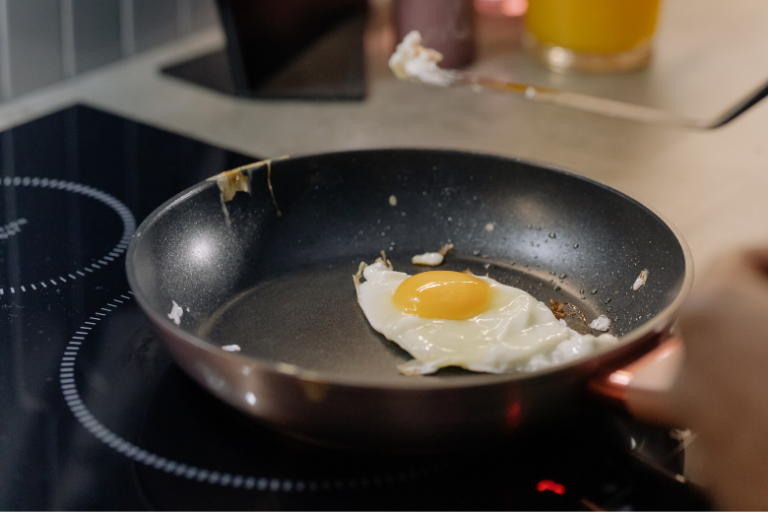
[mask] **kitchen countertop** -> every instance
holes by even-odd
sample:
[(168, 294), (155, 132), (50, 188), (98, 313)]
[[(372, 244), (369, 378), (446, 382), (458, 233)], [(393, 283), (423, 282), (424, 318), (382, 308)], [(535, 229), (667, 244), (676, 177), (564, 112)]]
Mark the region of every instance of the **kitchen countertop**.
[[(386, 59), (395, 40), (381, 13), (377, 12), (367, 37), (368, 97), (362, 102), (251, 101), (229, 97), (160, 74), (159, 68), (223, 47), (223, 36), (216, 28), (0, 106), (0, 131), (76, 102), (80, 102), (246, 154), (277, 156), (362, 148), (403, 147), (453, 148), (514, 156), (555, 164), (607, 184), (644, 203), (671, 221), (689, 242), (698, 271), (729, 248), (766, 241), (768, 229), (759, 219), (768, 218), (768, 204), (763, 193), (768, 184), (768, 102), (761, 102), (732, 123), (715, 131), (703, 132), (639, 124), (526, 101), (520, 96), (473, 92), (468, 89), (438, 89), (396, 80), (386, 68)], [(519, 51), (511, 35), (520, 29), (514, 20), (488, 19), (480, 24), (478, 69), (503, 73), (511, 51)], [(722, 9), (716, 0), (669, 0), (665, 21), (669, 26), (695, 9), (697, 21), (690, 30), (701, 29), (701, 23), (715, 23)], [(762, 74), (748, 65), (733, 65), (727, 70), (734, 82), (747, 83)], [(690, 93), (679, 95), (690, 103), (692, 96), (703, 106), (710, 94), (720, 99), (716, 91), (691, 86)], [(738, 0), (767, 19), (768, 5), (757, 0)], [(665, 36), (664, 43), (678, 49), (686, 45), (685, 32), (674, 37)], [(758, 16), (750, 16), (742, 22), (754, 24)]]

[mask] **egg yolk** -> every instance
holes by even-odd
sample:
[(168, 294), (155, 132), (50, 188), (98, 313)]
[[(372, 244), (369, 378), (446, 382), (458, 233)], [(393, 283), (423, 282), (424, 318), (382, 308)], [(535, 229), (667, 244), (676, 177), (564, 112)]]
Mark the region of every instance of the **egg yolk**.
[(488, 283), (474, 276), (452, 271), (433, 271), (420, 273), (410, 277), (401, 283), (393, 295), (394, 304), (405, 313), (433, 319), (464, 320), (474, 317), (486, 310), (491, 300), (490, 287)]

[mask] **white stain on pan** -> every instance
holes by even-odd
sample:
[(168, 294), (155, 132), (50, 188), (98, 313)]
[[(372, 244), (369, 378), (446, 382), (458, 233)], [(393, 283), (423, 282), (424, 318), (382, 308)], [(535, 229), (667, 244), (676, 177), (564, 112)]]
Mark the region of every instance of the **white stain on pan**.
[(649, 274), (649, 270), (645, 268), (639, 275), (633, 284), (632, 287), (633, 290), (636, 291), (646, 283)]
[(167, 315), (169, 319), (171, 319), (177, 326), (180, 325), (181, 319), (184, 313), (183, 309), (174, 301), (172, 299), (172, 305), (171, 312)]
[(411, 260), (412, 264), (416, 265), (433, 266), (439, 266), (444, 261), (444, 257), (441, 253), (432, 252), (430, 253), (426, 253), (413, 256)]
[(595, 330), (602, 331), (607, 331), (611, 324), (611, 320), (607, 317), (603, 315), (600, 315), (592, 321), (589, 325), (589, 327)]
[[(135, 219), (131, 211), (120, 201), (111, 195), (92, 187), (64, 180), (34, 177), (12, 177), (8, 176), (0, 180), (0, 185), (7, 188), (14, 187), (45, 188), (79, 194), (96, 200), (112, 209), (120, 218), (123, 224), (123, 235), (113, 248), (92, 263), (84, 267), (51, 279), (20, 285), (18, 290), (14, 287), (9, 287), (9, 295), (34, 291), (41, 289), (46, 289), (50, 286), (59, 286), (63, 283), (86, 277), (87, 273), (93, 273), (112, 263), (125, 252), (136, 227)], [(18, 235), (21, 230), (20, 226), (27, 224), (27, 219), (18, 219), (0, 228), (0, 240), (8, 238), (13, 235)], [(0, 286), (0, 297), (5, 296), (5, 289)]]
[(445, 256), (455, 245), (449, 243), (444, 245), (438, 252), (433, 252), (416, 255), (412, 257), (411, 262), (416, 265), (434, 266), (438, 266), (443, 263)]
[[(78, 352), (91, 332), (107, 315), (97, 312), (89, 317), (70, 339), (61, 358), (59, 380), (63, 397), (73, 415), (86, 430), (112, 449), (137, 462), (179, 477), (219, 486), (271, 492), (301, 492), (340, 491), (371, 488), (400, 483), (425, 477), (437, 472), (441, 468), (423, 468), (378, 475), (353, 477), (345, 479), (315, 478), (298, 479), (281, 477), (253, 476), (208, 470), (169, 459), (150, 452), (124, 439), (101, 423), (92, 413), (82, 399), (78, 390), (75, 374)], [(126, 302), (132, 300), (128, 295), (121, 295), (108, 303), (101, 310), (110, 313)], [(254, 405), (258, 401), (254, 395), (244, 397), (249, 404)]]

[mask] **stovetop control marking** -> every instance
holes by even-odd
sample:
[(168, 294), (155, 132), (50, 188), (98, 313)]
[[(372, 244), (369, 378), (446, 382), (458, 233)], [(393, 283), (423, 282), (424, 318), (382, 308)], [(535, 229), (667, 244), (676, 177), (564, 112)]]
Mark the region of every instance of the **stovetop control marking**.
[[(120, 240), (107, 254), (88, 266), (81, 269), (92, 274), (94, 269), (100, 269), (108, 264), (124, 253), (128, 246), (132, 235), (136, 228), (136, 221), (131, 211), (120, 201), (111, 195), (92, 187), (69, 181), (45, 178), (16, 176), (12, 178), (7, 176), (0, 181), (0, 185), (7, 187), (38, 187), (77, 193), (94, 199), (107, 206), (117, 213), (123, 224), (124, 231)], [(9, 238), (10, 236), (18, 234), (21, 230), (20, 226), (27, 224), (27, 219), (21, 218), (0, 227), (0, 240)], [(71, 272), (57, 278), (63, 283), (77, 279)], [(38, 289), (31, 283), (20, 287), (21, 294), (27, 292), (26, 286), (30, 286), (34, 292)], [(54, 287), (60, 284), (53, 279), (48, 280)], [(85, 277), (87, 275), (76, 269), (75, 274)], [(18, 291), (13, 287), (9, 287), (10, 294), (14, 294)], [(5, 296), (5, 290), (0, 286), (0, 296)], [(45, 281), (40, 281), (40, 285), (44, 288), (48, 287)]]
[(27, 220), (25, 218), (21, 218), (0, 227), (0, 240), (6, 239), (17, 234), (21, 232), (20, 226), (27, 224)]

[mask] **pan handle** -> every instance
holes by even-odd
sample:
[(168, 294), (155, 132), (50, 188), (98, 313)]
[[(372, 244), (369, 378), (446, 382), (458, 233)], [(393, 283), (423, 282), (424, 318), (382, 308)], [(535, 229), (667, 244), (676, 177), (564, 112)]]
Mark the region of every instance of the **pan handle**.
[(590, 391), (601, 399), (631, 413), (642, 410), (642, 416), (649, 421), (667, 425), (668, 420), (658, 406), (660, 396), (670, 389), (676, 378), (683, 359), (684, 349), (682, 338), (674, 334), (664, 340), (655, 348), (643, 356), (624, 367), (607, 374), (601, 375), (592, 379), (589, 384)]

